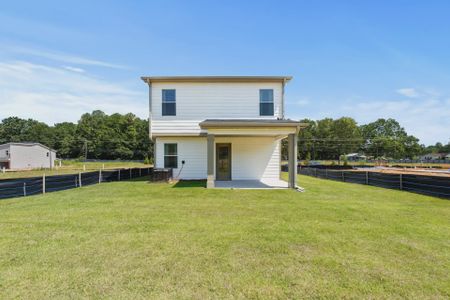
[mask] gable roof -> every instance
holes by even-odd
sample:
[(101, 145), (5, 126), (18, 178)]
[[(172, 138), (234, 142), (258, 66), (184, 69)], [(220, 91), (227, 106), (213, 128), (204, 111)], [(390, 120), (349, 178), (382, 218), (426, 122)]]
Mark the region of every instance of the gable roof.
[(57, 151), (40, 143), (34, 142), (11, 142), (9, 143), (1, 144), (0, 147), (5, 146), (15, 145), (20, 146), (40, 146), (51, 151), (56, 152), (58, 152)]
[(155, 82), (287, 82), (291, 80), (293, 76), (142, 76), (141, 78), (144, 82), (148, 83)]

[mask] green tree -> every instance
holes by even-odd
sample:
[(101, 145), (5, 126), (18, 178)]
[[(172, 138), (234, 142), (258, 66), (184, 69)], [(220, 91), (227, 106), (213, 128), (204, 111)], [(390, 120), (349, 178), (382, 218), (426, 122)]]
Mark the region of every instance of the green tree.
[(421, 153), (421, 147), (418, 142), (418, 139), (413, 136), (409, 136), (403, 127), (394, 119), (379, 119), (374, 122), (361, 126), (361, 130), (365, 141), (363, 148), (365, 153), (375, 157), (400, 158), (405, 158), (407, 157), (412, 158)]
[(79, 144), (80, 144), (77, 135), (77, 125), (73, 123), (67, 122), (59, 123), (54, 125), (53, 129), (54, 143), (54, 147), (58, 152), (58, 156), (62, 158), (70, 158), (79, 157), (81, 154)]

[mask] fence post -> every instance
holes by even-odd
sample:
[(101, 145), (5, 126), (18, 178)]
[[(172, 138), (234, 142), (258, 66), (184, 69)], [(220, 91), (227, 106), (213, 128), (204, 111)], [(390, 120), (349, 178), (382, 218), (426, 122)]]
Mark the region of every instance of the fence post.
[(342, 181), (345, 182), (345, 175), (343, 170), (342, 173)]
[(315, 170), (315, 177), (317, 177), (317, 168), (313, 169)]
[(132, 168), (130, 168), (129, 171), (129, 179), (132, 179)]
[(46, 177), (44, 172), (42, 180), (42, 193), (45, 194), (46, 192)]
[(366, 171), (366, 185), (369, 185), (369, 173), (370, 172)]
[(403, 174), (400, 174), (399, 178), (400, 190), (403, 190)]
[(82, 183), (81, 172), (79, 172), (79, 187), (82, 187)]
[(24, 182), (23, 185), (23, 196), (26, 196), (26, 182)]
[(329, 169), (325, 168), (325, 178), (328, 178), (328, 170)]
[(120, 168), (118, 171), (118, 181), (120, 181)]
[(79, 177), (75, 176), (75, 189), (77, 186), (77, 178)]
[(100, 168), (99, 173), (99, 183), (103, 182), (102, 181), (102, 171)]
[(143, 176), (141, 174), (142, 169), (140, 167), (139, 170), (139, 177)]

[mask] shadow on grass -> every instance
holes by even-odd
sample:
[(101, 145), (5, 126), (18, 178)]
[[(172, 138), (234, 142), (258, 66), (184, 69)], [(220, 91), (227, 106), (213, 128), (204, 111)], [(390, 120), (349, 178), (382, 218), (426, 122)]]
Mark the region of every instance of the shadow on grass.
[(151, 175), (146, 175), (148, 176), (144, 176), (131, 179), (126, 179), (122, 181), (135, 181), (133, 182), (139, 181), (137, 182), (145, 181), (150, 182), (151, 177), (149, 176)]
[(173, 188), (186, 188), (199, 187), (206, 188), (206, 180), (179, 180), (175, 185), (174, 183)]

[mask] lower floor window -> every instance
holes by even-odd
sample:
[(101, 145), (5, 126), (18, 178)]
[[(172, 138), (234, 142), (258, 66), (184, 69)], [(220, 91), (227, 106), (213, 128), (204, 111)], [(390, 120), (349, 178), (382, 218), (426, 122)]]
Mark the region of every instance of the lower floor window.
[(165, 144), (164, 145), (164, 167), (167, 168), (177, 168), (178, 166), (177, 143), (167, 143)]

